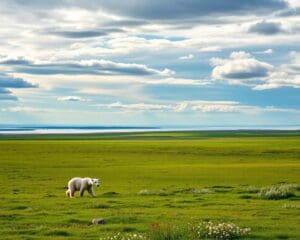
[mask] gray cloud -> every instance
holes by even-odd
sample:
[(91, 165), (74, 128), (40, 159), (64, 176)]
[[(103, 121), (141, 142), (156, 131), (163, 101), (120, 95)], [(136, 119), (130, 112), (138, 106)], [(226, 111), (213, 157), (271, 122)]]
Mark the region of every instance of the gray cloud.
[(101, 24), (101, 25), (109, 27), (129, 27), (140, 26), (149, 24), (149, 22), (142, 20), (127, 19), (125, 20), (120, 20), (106, 21), (102, 23)]
[(14, 59), (5, 58), (5, 59), (0, 60), (0, 64), (11, 68), (12, 71), (31, 74), (42, 75), (69, 74), (78, 74), (101, 75), (168, 75), (166, 76), (173, 74), (174, 72), (168, 69), (160, 70), (150, 68), (145, 65), (132, 63), (121, 63), (104, 60), (87, 60), (77, 61), (55, 62), (40, 63), (22, 58), (18, 58)]
[(88, 38), (99, 37), (108, 35), (112, 33), (124, 32), (123, 30), (115, 28), (109, 28), (105, 29), (106, 28), (99, 30), (81, 30), (83, 31), (78, 30), (74, 31), (68, 30), (53, 30), (43, 31), (47, 34), (54, 35), (61, 37), (68, 38), (80, 39), (78, 38)]
[(272, 35), (280, 33), (285, 31), (282, 28), (281, 23), (277, 22), (271, 22), (264, 21), (257, 23), (251, 26), (248, 31), (250, 33), (255, 33), (265, 35)]
[(224, 79), (234, 84), (244, 84), (248, 82), (248, 79), (251, 83), (254, 80), (268, 77), (273, 69), (273, 66), (265, 62), (259, 61), (253, 57), (249, 53), (241, 52), (232, 52), (229, 59), (221, 59), (215, 58), (211, 60), (211, 64), (215, 66), (212, 72), (212, 77), (215, 79)]
[(291, 8), (284, 10), (283, 10), (276, 14), (276, 16), (283, 17), (299, 16), (300, 14), (300, 7), (296, 8)]
[(216, 1), (208, 0), (191, 0), (187, 1), (179, 0), (166, 0), (162, 1), (158, 0), (134, 0), (126, 1), (112, 0), (108, 1), (102, 0), (93, 0), (87, 1), (83, 0), (71, 1), (66, 0), (56, 1), (58, 0), (49, 1), (27, 0), (29, 1), (11, 0), (4, 0), (0, 2), (4, 6), (14, 6), (14, 9), (20, 9), (27, 12), (35, 12), (35, 14), (40, 14), (40, 12), (48, 12), (44, 9), (50, 10), (74, 7), (96, 11), (100, 9), (113, 14), (124, 16), (135, 19), (162, 20), (174, 19), (175, 20), (179, 18), (185, 19), (192, 18), (199, 18), (211, 15), (225, 15), (256, 14), (256, 15), (272, 13), (279, 10), (283, 11), (289, 8), (286, 0), (249, 0), (245, 1), (227, 0), (220, 0)]
[(0, 89), (3, 88), (32, 88), (37, 87), (37, 86), (30, 83), (21, 78), (15, 78), (10, 76), (6, 74), (0, 74)]
[(3, 88), (0, 88), (0, 101), (3, 100), (10, 100), (14, 101), (17, 100), (17, 97), (14, 96), (10, 93), (12, 92), (8, 90)]
[(0, 100), (17, 100), (17, 97), (13, 96), (10, 90), (6, 89), (9, 88), (34, 88), (38, 86), (28, 82), (21, 78), (15, 78), (4, 73), (0, 73)]
[[(111, 11), (117, 14), (130, 17), (142, 19), (165, 19), (192, 18), (196, 17), (196, 18), (209, 15), (220, 15), (253, 13), (257, 14), (270, 13), (277, 10), (282, 10), (288, 7), (287, 2), (282, 0), (249, 0), (245, 1), (225, 0), (212, 1), (210, 0), (191, 0), (187, 1), (177, 0), (178, 1), (170, 0), (166, 0), (162, 1), (156, 0), (151, 1), (147, 0), (137, 0), (125, 1), (112, 0), (108, 1), (99, 1), (99, 7), (104, 7), (107, 11)], [(94, 5), (98, 1), (93, 1)]]

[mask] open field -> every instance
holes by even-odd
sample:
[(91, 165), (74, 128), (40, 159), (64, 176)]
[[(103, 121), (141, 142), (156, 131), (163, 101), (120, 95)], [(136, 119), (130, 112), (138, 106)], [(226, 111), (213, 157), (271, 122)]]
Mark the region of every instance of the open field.
[[(296, 196), (281, 200), (270, 200), (260, 199), (255, 189), (281, 183), (300, 184), (300, 132), (242, 132), (210, 132), (123, 134), (112, 134), (99, 135), (4, 137), (0, 137), (0, 239), (98, 239), (107, 233), (120, 232), (145, 232), (152, 223), (170, 223), (178, 225), (189, 222), (208, 220), (219, 222), (232, 222), (244, 227), (251, 227), (250, 239), (300, 239), (300, 192), (296, 190)], [(83, 198), (68, 199), (65, 195), (66, 185), (69, 179), (75, 176), (88, 176), (101, 178), (102, 185), (94, 190), (98, 197), (92, 198), (86, 194)], [(91, 219), (103, 217), (108, 221), (105, 225), (90, 225)]]

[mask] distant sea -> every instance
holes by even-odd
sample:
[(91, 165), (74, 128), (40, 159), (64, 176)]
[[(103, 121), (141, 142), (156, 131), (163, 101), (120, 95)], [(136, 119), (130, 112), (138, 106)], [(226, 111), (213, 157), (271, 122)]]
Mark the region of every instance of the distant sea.
[(300, 125), (284, 126), (221, 126), (199, 126), (185, 127), (181, 126), (177, 127), (172, 126), (166, 127), (154, 127), (124, 126), (60, 126), (50, 126), (46, 125), (40, 126), (30, 125), (6, 125), (0, 124), (0, 135), (17, 134), (79, 134), (98, 133), (102, 133), (141, 132), (146, 132), (169, 131), (201, 131), (234, 130), (300, 130)]

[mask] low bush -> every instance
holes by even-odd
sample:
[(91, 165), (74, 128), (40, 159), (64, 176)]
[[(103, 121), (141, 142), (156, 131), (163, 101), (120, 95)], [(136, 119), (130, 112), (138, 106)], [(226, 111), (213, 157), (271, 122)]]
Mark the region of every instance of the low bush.
[(295, 195), (295, 191), (298, 189), (298, 185), (292, 184), (278, 184), (280, 185), (275, 185), (267, 187), (261, 189), (258, 195), (260, 198), (265, 199), (274, 200), (285, 199), (296, 196)]
[(232, 223), (214, 223), (210, 221), (206, 222), (203, 222), (199, 224), (195, 225), (192, 225), (192, 231), (195, 232), (198, 237), (197, 239), (223, 239), (227, 240), (236, 239), (248, 236), (250, 233), (251, 229), (249, 228), (241, 228), (236, 225)]
[(170, 225), (172, 224), (160, 224), (156, 223), (151, 225), (148, 234), (118, 233), (101, 238), (99, 240), (190, 240), (213, 239), (217, 240), (219, 239), (228, 240), (232, 240), (241, 238), (246, 237), (250, 234), (250, 228), (241, 228), (232, 223), (214, 223), (209, 221), (207, 222), (203, 222), (196, 224)]

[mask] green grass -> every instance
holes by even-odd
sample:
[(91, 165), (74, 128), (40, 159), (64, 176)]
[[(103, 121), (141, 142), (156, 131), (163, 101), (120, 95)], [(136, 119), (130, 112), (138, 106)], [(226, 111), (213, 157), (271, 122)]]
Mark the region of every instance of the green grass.
[[(75, 140), (71, 140), (72, 136), (39, 136), (42, 141), (30, 136), (20, 140), (4, 136), (0, 141), (0, 239), (98, 239), (102, 236), (116, 232), (146, 232), (151, 224), (173, 224), (177, 226), (191, 222), (199, 222), (209, 220), (216, 222), (232, 222), (241, 227), (251, 227), (251, 239), (300, 239), (300, 193), (298, 187), (290, 198), (278, 200), (261, 199), (258, 194), (261, 188), (284, 183), (293, 184), (300, 184), (300, 139), (299, 132), (280, 132), (248, 133), (244, 131), (233, 133), (227, 132), (199, 133), (195, 132), (185, 133), (158, 133), (107, 135), (74, 136)], [(69, 179), (75, 176), (88, 176), (101, 178), (102, 185), (94, 190), (98, 197), (92, 198), (86, 194), (83, 198), (68, 199), (65, 195), (66, 185)], [(103, 225), (91, 225), (92, 218), (104, 218), (107, 223)]]

